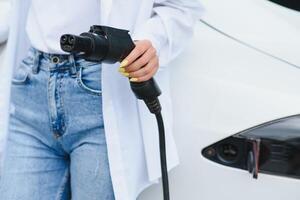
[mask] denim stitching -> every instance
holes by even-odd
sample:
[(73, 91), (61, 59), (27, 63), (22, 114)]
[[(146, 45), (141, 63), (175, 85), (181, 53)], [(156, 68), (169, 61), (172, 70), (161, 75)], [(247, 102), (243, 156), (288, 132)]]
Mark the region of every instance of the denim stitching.
[(92, 94), (96, 95), (101, 96), (102, 92), (102, 90), (95, 90), (88, 87), (83, 83), (82, 78), (82, 66), (79, 70), (79, 72), (77, 74), (77, 81), (78, 83), (81, 87), (82, 88), (86, 91)]
[(63, 95), (62, 84), (64, 76), (63, 75), (60, 79), (59, 92), (60, 90), (60, 96), (61, 112), (62, 112), (61, 115), (62, 115), (61, 119), (62, 127), (61, 126), (62, 130), (62, 135), (65, 131), (65, 113), (63, 99)]
[(51, 108), (51, 104), (50, 103), (52, 95), (51, 96), (50, 86), (51, 80), (50, 82), (51, 77), (51, 73), (49, 72), (48, 80), (47, 89), (48, 106), (48, 114), (50, 129), (51, 133), (55, 132), (54, 131), (52, 124)]
[[(12, 78), (11, 81), (13, 84), (18, 85), (23, 85), (28, 82), (29, 78), (29, 70), (27, 68), (30, 66), (26, 65), (28, 64), (22, 63), (20, 65), (19, 67), (14, 69), (14, 73)], [(22, 79), (17, 79), (15, 78), (17, 73), (20, 69), (24, 74), (21, 75), (25, 77), (20, 78)], [(20, 66), (23, 65), (25, 66)]]
[(12, 79), (12, 83), (15, 85), (23, 85), (28, 82), (29, 77), (28, 79), (29, 75), (27, 72), (25, 76), (23, 79), (19, 80), (18, 80), (14, 78)]

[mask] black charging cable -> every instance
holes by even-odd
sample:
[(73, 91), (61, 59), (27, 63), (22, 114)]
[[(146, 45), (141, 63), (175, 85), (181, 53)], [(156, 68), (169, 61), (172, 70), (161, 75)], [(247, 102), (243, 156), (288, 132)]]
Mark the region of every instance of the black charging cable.
[[(78, 36), (69, 34), (61, 35), (60, 43), (62, 50), (79, 56), (85, 59), (85, 60), (98, 62), (113, 63), (119, 62), (126, 58), (135, 47), (135, 45), (130, 36), (127, 30), (118, 29), (110, 27), (93, 25), (88, 32), (84, 32)], [(161, 94), (161, 91), (156, 82), (152, 77), (150, 80), (142, 82), (130, 82), (131, 89), (137, 98), (144, 101), (150, 112), (154, 114), (156, 118), (159, 132), (159, 138), (160, 156), (162, 180), (163, 192), (164, 200), (170, 200), (168, 174), (166, 152), (165, 132), (163, 118), (161, 112), (162, 108), (158, 98)]]
[[(168, 173), (167, 164), (166, 149), (165, 132), (163, 119), (161, 111), (162, 109), (158, 96), (161, 94), (160, 90), (156, 92), (152, 92), (156, 90), (152, 90), (151, 87), (157, 87), (154, 79), (151, 79), (147, 82), (145, 82), (141, 85), (140, 83), (131, 83), (131, 88), (137, 98), (143, 100), (151, 113), (155, 115), (157, 123), (159, 134), (159, 140), (160, 156), (161, 168), (162, 180), (163, 194), (164, 200), (168, 200), (170, 199), (169, 188)], [(152, 91), (148, 92), (144, 89), (147, 88)], [(150, 87), (148, 86), (143, 85), (143, 84), (148, 84), (152, 86)]]
[(149, 80), (141, 83), (131, 82), (130, 83), (131, 88), (137, 98), (144, 101), (150, 112), (155, 115), (157, 123), (159, 135), (160, 160), (161, 164), (162, 183), (164, 200), (170, 200), (169, 187), (168, 175), (167, 164), (166, 150), (165, 131), (163, 119), (161, 111), (162, 109), (158, 96), (162, 93), (161, 92), (157, 84), (153, 78)]
[(160, 154), (161, 168), (162, 178), (163, 194), (164, 200), (169, 200), (170, 198), (169, 191), (168, 172), (167, 167), (166, 150), (165, 133), (163, 120), (161, 112), (157, 114), (155, 114), (158, 126), (159, 132), (159, 138)]

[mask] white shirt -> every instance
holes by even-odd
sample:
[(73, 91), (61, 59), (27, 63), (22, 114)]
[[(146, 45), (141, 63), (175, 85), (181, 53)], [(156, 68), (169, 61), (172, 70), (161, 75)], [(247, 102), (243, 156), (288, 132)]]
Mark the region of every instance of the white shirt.
[(100, 0), (54, 0), (49, 1), (41, 0), (32, 0), (27, 20), (26, 29), (27, 34), (32, 46), (41, 51), (49, 53), (53, 53), (66, 54), (61, 50), (59, 42), (61, 35), (68, 33), (73, 34), (79, 34), (83, 32), (87, 32), (92, 24), (93, 25), (100, 24)]

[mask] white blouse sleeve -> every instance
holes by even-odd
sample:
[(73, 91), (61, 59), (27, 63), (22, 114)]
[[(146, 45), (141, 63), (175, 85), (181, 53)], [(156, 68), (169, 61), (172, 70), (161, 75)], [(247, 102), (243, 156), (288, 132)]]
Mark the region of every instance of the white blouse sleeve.
[(6, 41), (8, 36), (9, 24), (9, 18), (10, 2), (6, 1), (0, 1), (0, 44)]
[(198, 0), (155, 0), (152, 15), (150, 19), (145, 23), (135, 29), (132, 35), (134, 40), (139, 40), (146, 39), (150, 40), (157, 51), (159, 56), (161, 66), (165, 66), (181, 52), (192, 36), (195, 23), (200, 17), (203, 12), (203, 8)]

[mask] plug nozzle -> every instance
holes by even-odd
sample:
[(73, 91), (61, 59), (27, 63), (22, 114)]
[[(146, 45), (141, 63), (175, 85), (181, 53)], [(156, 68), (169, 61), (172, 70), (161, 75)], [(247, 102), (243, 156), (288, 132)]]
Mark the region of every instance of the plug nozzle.
[(85, 53), (89, 53), (93, 48), (93, 46), (92, 41), (90, 37), (82, 36), (77, 36), (69, 34), (64, 34), (66, 35), (62, 35), (60, 39), (60, 43), (62, 50), (71, 53), (81, 53), (81, 52)]

